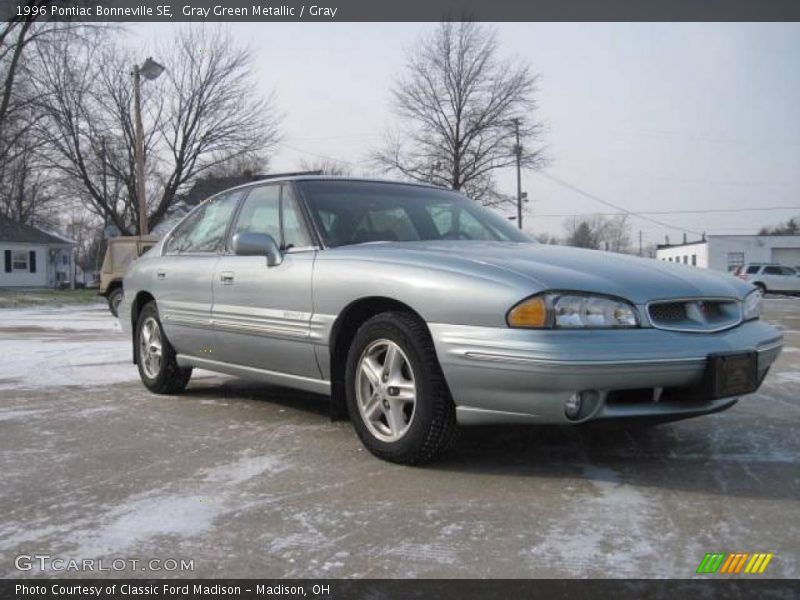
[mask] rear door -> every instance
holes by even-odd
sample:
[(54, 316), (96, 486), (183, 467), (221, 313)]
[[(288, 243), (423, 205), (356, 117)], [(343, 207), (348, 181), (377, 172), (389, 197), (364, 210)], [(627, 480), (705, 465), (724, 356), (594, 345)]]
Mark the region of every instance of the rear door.
[(290, 183), (271, 183), (252, 188), (244, 202), (230, 233), (230, 238), (241, 232), (267, 233), (273, 237), (281, 248), (283, 259), (279, 265), (268, 267), (265, 256), (237, 256), (229, 251), (216, 262), (213, 283), (214, 302), (212, 316), (219, 346), (218, 359), (224, 362), (315, 379), (321, 378), (310, 336), (310, 325), (312, 313), (312, 274), (316, 250)]
[(165, 244), (163, 256), (159, 259), (153, 287), (163, 327), (169, 340), (179, 353), (197, 356), (206, 356), (214, 350), (213, 333), (211, 329), (212, 282), (215, 266), (224, 249), (226, 234), (239, 202), (244, 194), (241, 190), (218, 195), (196, 209), (174, 230)]
[(800, 278), (797, 278), (796, 274), (792, 268), (775, 265), (773, 266), (765, 266), (762, 272), (761, 278), (769, 291), (778, 291), (782, 292), (789, 291), (800, 291)]

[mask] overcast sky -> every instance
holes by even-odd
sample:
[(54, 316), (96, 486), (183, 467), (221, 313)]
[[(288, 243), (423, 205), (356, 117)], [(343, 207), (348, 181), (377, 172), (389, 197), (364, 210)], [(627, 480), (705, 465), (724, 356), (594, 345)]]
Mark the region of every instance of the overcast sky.
[[(502, 54), (522, 57), (542, 76), (538, 116), (548, 127), (543, 141), (553, 161), (546, 172), (599, 198), (634, 211), (652, 211), (757, 208), (800, 205), (800, 24), (526, 24), (495, 24)], [(369, 168), (364, 159), (392, 121), (388, 90), (404, 63), (404, 51), (436, 24), (332, 24), (228, 24), (235, 37), (253, 45), (260, 93), (275, 91), (278, 107), (285, 113), (284, 140), (270, 166), (275, 172), (296, 169), (301, 158), (323, 156), (353, 163), (356, 170)], [(753, 233), (762, 225), (780, 222), (800, 213), (799, 209), (778, 211), (650, 215), (677, 230), (636, 218), (632, 221), (635, 238), (642, 229), (645, 242), (679, 241), (683, 231), (715, 233)], [(563, 218), (557, 215), (615, 211), (532, 172), (523, 174), (523, 188), (532, 199), (526, 210), (526, 231), (563, 235)], [(129, 35), (132, 41), (166, 40), (178, 24), (132, 26)], [(515, 179), (512, 171), (498, 173), (500, 191), (515, 194)]]

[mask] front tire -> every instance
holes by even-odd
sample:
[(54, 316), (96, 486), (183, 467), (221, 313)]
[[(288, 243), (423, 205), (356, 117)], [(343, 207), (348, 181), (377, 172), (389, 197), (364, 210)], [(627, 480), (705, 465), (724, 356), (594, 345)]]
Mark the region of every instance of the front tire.
[(135, 356), (141, 380), (149, 391), (159, 394), (174, 394), (182, 392), (187, 386), (192, 372), (192, 368), (183, 368), (178, 365), (175, 351), (167, 339), (159, 318), (156, 303), (152, 301), (143, 307), (137, 321), (134, 346)]
[(411, 314), (400, 312), (388, 312), (377, 315), (363, 324), (356, 334), (348, 353), (346, 369), (346, 385), (348, 410), (358, 436), (370, 452), (382, 459), (400, 464), (420, 464), (432, 460), (450, 448), (456, 439), (457, 431), (454, 405), (435, 353), (432, 340), (425, 324)]

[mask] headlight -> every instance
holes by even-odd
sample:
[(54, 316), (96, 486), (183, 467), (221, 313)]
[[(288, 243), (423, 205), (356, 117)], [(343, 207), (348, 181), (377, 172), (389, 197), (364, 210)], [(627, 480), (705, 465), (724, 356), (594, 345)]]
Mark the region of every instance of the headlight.
[(744, 320), (749, 320), (758, 319), (761, 315), (763, 303), (763, 293), (759, 290), (754, 290), (746, 296), (743, 302), (743, 316)]
[(637, 312), (633, 305), (625, 301), (609, 297), (577, 294), (573, 293), (548, 293), (531, 297), (513, 307), (506, 316), (509, 327), (522, 328), (629, 328), (638, 326)]

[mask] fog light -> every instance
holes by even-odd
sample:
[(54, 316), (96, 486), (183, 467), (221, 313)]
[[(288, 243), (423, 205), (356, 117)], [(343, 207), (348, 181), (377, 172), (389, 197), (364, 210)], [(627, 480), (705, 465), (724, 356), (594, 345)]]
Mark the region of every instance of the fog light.
[(565, 414), (568, 418), (573, 420), (577, 418), (577, 417), (580, 412), (582, 404), (582, 393), (578, 392), (568, 398), (565, 403)]
[(565, 405), (565, 415), (571, 420), (576, 420), (581, 417), (585, 417), (593, 413), (598, 405), (600, 400), (600, 393), (596, 390), (584, 390), (575, 393), (566, 400)]

